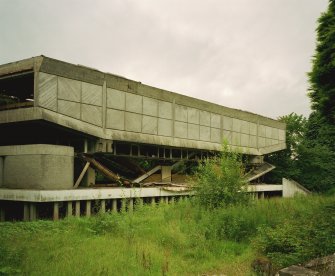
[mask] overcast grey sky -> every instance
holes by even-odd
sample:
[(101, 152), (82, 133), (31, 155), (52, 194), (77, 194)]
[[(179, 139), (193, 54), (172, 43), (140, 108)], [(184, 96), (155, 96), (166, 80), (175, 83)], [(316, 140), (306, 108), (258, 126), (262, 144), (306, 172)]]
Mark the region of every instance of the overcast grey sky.
[(163, 0), (112, 0), (100, 1), (78, 0), (74, 1), (64, 0), (50, 1), (0, 0), (0, 64), (18, 60), (42, 54), (47, 56), (117, 74), (143, 83), (223, 105), (256, 113), (274, 118), (293, 112), (306, 115), (310, 113), (309, 100), (306, 95), (308, 86), (306, 74), (311, 68), (311, 58), (314, 53), (316, 20), (327, 7), (327, 0)]

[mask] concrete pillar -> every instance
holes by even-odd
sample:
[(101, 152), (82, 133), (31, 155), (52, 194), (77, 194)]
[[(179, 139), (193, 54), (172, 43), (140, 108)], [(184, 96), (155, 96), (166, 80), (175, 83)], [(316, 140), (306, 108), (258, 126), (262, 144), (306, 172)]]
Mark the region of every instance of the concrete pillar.
[(73, 215), (72, 202), (73, 201), (68, 201), (67, 204), (66, 216), (69, 217), (71, 217)]
[(117, 212), (117, 199), (112, 199), (112, 210), (113, 212)]
[(175, 198), (173, 197), (171, 197), (171, 201), (170, 201), (172, 205), (175, 203)]
[(3, 206), (0, 206), (0, 222), (4, 222), (5, 220), (5, 210)]
[(80, 201), (76, 201), (75, 204), (75, 215), (76, 217), (80, 217)]
[(151, 197), (151, 204), (152, 206), (156, 206), (155, 197)]
[(266, 193), (262, 192), (260, 194), (260, 199), (264, 199), (265, 198), (265, 194)]
[(171, 166), (161, 166), (161, 178), (162, 182), (171, 182)]
[(59, 220), (59, 202), (54, 202), (53, 205), (53, 219), (54, 221)]
[(93, 168), (89, 167), (86, 172), (84, 177), (82, 181), (84, 187), (91, 187), (95, 185), (95, 179), (96, 175), (95, 174), (95, 170)]
[(29, 212), (29, 203), (24, 203), (23, 208), (23, 221), (29, 221), (30, 217)]
[(33, 221), (37, 219), (37, 216), (36, 203), (31, 202), (29, 205), (29, 217), (30, 221)]
[(144, 202), (143, 204), (143, 198), (138, 198), (137, 201), (137, 205), (138, 203), (139, 207), (143, 207)]
[(128, 210), (131, 214), (133, 212), (134, 204), (134, 200), (135, 199), (131, 198), (130, 197), (128, 206)]
[(170, 203), (169, 202), (169, 197), (165, 197), (164, 199), (166, 204)]
[(100, 213), (105, 213), (106, 211), (106, 202), (104, 198), (102, 201), (101, 199)]
[(91, 216), (91, 201), (87, 200), (86, 203), (86, 216), (89, 217)]

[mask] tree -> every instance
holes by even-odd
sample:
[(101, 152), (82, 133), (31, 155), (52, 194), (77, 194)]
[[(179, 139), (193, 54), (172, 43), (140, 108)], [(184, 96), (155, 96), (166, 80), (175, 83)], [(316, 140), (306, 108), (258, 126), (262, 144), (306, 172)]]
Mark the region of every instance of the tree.
[(317, 40), (316, 53), (313, 59), (313, 63), (312, 70), (309, 74), (309, 80), (311, 85), (309, 95), (311, 99), (313, 111), (318, 112), (331, 124), (335, 124), (335, 0), (330, 0), (329, 3), (328, 10), (322, 14), (318, 21), (319, 24), (317, 28)]

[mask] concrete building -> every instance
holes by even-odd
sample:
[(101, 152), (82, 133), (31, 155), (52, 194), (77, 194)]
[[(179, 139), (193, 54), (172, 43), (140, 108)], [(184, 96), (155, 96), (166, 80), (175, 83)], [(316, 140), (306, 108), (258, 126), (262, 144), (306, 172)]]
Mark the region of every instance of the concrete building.
[[(53, 214), (56, 219), (59, 215), (59, 202), (66, 204), (68, 216), (72, 214), (72, 201), (75, 201), (75, 214), (79, 215), (83, 208), (89, 213), (91, 200), (100, 199), (104, 207), (107, 200), (122, 199), (120, 189), (127, 194), (131, 207), (135, 193), (140, 198), (150, 198), (184, 196), (191, 192), (181, 189), (174, 191), (164, 190), (160, 187), (142, 188), (111, 188), (93, 189), (86, 186), (95, 186), (96, 182), (95, 170), (100, 171), (111, 180), (127, 182), (101, 161), (104, 156), (116, 156), (125, 159), (117, 159), (116, 166), (125, 166), (131, 171), (137, 171), (137, 176), (129, 181), (137, 184), (161, 170), (161, 181), (171, 182), (171, 169), (175, 163), (181, 160), (198, 159), (220, 151), (223, 139), (233, 148), (237, 148), (250, 157), (250, 161), (262, 165), (263, 155), (285, 149), (285, 124), (259, 115), (226, 107), (156, 88), (122, 77), (79, 65), (75, 65), (43, 56), (40, 56), (0, 66), (0, 92), (2, 96), (0, 103), (0, 199), (2, 218), (10, 206), (9, 201), (23, 204), (22, 210), (24, 219), (34, 219), (36, 215), (36, 202), (53, 202)], [(130, 158), (137, 158), (157, 160), (158, 165), (147, 172), (131, 166)], [(114, 203), (110, 203), (112, 209), (118, 208)], [(98, 153), (100, 161), (95, 158)]]

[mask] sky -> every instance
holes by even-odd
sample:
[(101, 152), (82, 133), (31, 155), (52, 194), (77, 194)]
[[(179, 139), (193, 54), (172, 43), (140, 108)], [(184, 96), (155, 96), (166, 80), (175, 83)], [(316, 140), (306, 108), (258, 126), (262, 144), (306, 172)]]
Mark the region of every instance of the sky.
[(109, 72), (153, 86), (222, 105), (255, 113), (274, 118), (294, 112), (308, 116), (310, 112), (310, 103), (307, 96), (308, 88), (307, 72), (311, 71), (311, 61), (315, 50), (317, 19), (327, 9), (328, 0), (138, 0), (59, 0), (55, 1), (39, 0), (0, 0), (0, 64), (40, 55), (44, 55), (69, 62), (95, 68), (104, 72)]

